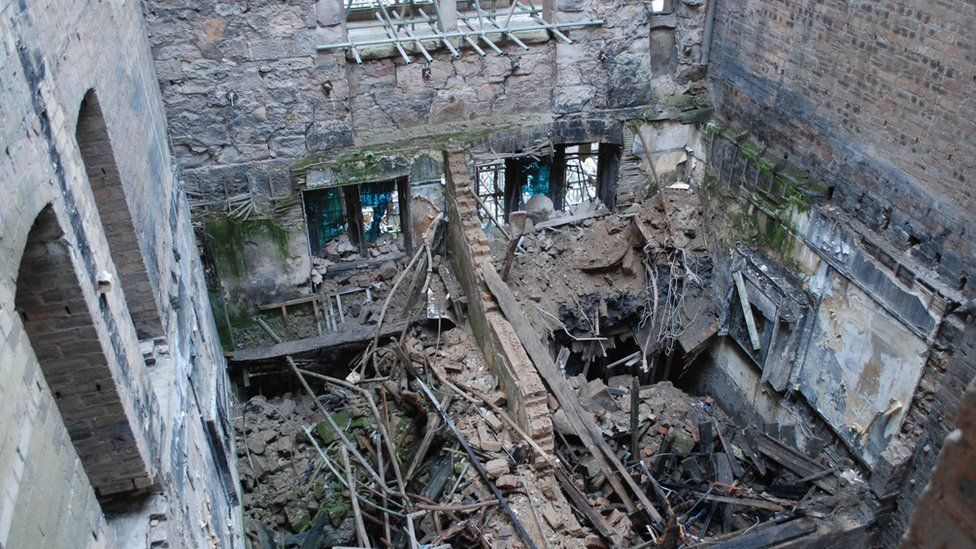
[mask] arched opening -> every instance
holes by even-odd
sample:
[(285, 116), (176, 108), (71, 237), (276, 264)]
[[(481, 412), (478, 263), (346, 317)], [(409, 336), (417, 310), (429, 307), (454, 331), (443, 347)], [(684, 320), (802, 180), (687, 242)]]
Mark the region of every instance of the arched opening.
[(85, 96), (80, 109), (76, 132), (76, 137), (95, 200), (96, 206), (120, 280), (130, 314), (140, 339), (163, 336), (162, 324), (144, 259), (139, 247), (137, 236), (116, 162), (105, 121), (95, 92), (91, 89)]
[(92, 485), (99, 497), (148, 486), (150, 477), (124, 409), (108, 358), (100, 341), (85, 295), (74, 271), (70, 249), (52, 208), (48, 206), (38, 215), (30, 232), (18, 272), (15, 305), (47, 383), (56, 401), (65, 426)]

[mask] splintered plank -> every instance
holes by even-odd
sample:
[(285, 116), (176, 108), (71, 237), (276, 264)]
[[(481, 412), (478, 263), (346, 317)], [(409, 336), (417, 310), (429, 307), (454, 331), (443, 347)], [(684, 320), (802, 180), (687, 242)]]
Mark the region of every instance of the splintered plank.
[(749, 549), (757, 547), (767, 547), (793, 540), (815, 532), (817, 528), (813, 519), (804, 517), (799, 519), (787, 522), (752, 532), (743, 534), (723, 542), (709, 546), (713, 548), (730, 549)]
[[(249, 362), (270, 360), (290, 355), (296, 355), (321, 349), (343, 345), (369, 342), (376, 334), (376, 325), (365, 325), (338, 332), (332, 332), (317, 336), (279, 343), (277, 344), (250, 349), (244, 349), (233, 352), (228, 360), (235, 362)], [(385, 324), (379, 334), (381, 338), (397, 334), (404, 328), (405, 320)]]
[(797, 450), (788, 446), (764, 433), (760, 439), (759, 444), (760, 452), (793, 472), (805, 478), (810, 478), (814, 484), (829, 494), (835, 494), (837, 490), (836, 478), (831, 476), (826, 478), (819, 475), (829, 468), (822, 465), (812, 460)]

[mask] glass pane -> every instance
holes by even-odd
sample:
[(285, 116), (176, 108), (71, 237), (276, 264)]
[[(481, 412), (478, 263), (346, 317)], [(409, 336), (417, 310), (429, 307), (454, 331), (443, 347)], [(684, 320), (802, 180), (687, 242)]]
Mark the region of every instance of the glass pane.
[(400, 215), (395, 182), (391, 181), (367, 183), (359, 185), (360, 199), (362, 209), (363, 231), (366, 243), (375, 243), (381, 236), (389, 234), (396, 238), (401, 232)]
[(337, 239), (342, 235), (348, 233), (348, 225), (342, 189), (337, 187), (306, 192), (304, 196), (308, 224), (313, 250), (317, 252), (319, 256), (325, 253), (331, 241)]
[(538, 160), (528, 164), (523, 168), (525, 177), (525, 184), (522, 189), (520, 208), (524, 208), (525, 204), (536, 194), (540, 194), (548, 196), (550, 193), (550, 165), (548, 160)]

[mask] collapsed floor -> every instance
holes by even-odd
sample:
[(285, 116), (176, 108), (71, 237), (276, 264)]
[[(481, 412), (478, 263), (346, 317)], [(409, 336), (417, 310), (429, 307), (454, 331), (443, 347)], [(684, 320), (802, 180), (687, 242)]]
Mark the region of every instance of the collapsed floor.
[[(570, 391), (551, 387), (544, 405), (551, 423), (551, 438), (531, 437), (474, 337), (467, 315), (468, 305), (443, 254), (444, 229), (438, 225), (412, 259), (372, 273), (346, 274), (316, 284), (325, 295), (345, 287), (372, 288), (371, 299), (353, 308), (353, 318), (336, 327), (326, 312), (278, 314), (273, 306), (260, 317), (249, 340), (259, 347), (234, 353), (249, 396), (235, 421), (248, 536), (257, 547), (382, 546), (670, 547), (732, 543), (742, 547), (790, 542), (817, 543), (865, 531), (878, 509), (854, 462), (817, 460), (757, 427), (731, 421), (710, 395), (691, 395), (675, 387), (716, 333), (717, 313), (707, 296), (712, 274), (694, 190), (682, 185), (662, 192), (665, 203), (650, 199), (613, 213), (595, 207), (584, 215), (548, 214), (493, 246), (495, 263), (537, 333), (549, 335), (550, 350)], [(669, 204), (671, 224), (652, 222)], [(676, 267), (687, 284), (673, 285)]]
[[(248, 536), (260, 547), (317, 547), (355, 543), (358, 519), (371, 546), (407, 544), (499, 547), (517, 543), (521, 527), (536, 546), (573, 547), (633, 546), (666, 536), (691, 544), (737, 532), (757, 540), (787, 540), (816, 531), (804, 516), (857, 523), (870, 514), (863, 492), (866, 486), (852, 473), (838, 481), (829, 470), (803, 476), (755, 453), (736, 424), (729, 422), (709, 398), (687, 395), (666, 381), (639, 388), (637, 434), (639, 459), (633, 454), (632, 377), (616, 376), (607, 383), (570, 378), (584, 408), (595, 417), (608, 439), (671, 522), (652, 526), (639, 513), (629, 517), (594, 461), (557, 408), (553, 418), (559, 442), (554, 453), (544, 452), (523, 435), (501, 406), (506, 403), (467, 329), (459, 326), (438, 335), (435, 328), (419, 328), (402, 342), (380, 349), (383, 376), (355, 383), (314, 374), (311, 363), (298, 362), (319, 403), (303, 392), (248, 399), (236, 423)], [(783, 445), (776, 447), (801, 467), (817, 467)], [(349, 478), (355, 486), (359, 510), (348, 500)], [(563, 491), (579, 490), (584, 499), (574, 502)], [(457, 430), (445, 425), (437, 407), (443, 409)], [(505, 504), (518, 520), (518, 527), (506, 517)], [(604, 520), (594, 526), (587, 517), (600, 515)], [(389, 447), (397, 457), (396, 467), (389, 458)], [(600, 528), (607, 528), (608, 539), (601, 539)], [(397, 477), (403, 480), (403, 493), (399, 493)], [(418, 379), (431, 389), (428, 397)], [(379, 470), (387, 480), (376, 481)]]

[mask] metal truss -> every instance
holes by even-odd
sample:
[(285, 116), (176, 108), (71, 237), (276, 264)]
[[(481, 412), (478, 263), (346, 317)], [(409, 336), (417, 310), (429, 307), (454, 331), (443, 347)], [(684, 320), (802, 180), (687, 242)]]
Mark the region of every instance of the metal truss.
[[(434, 61), (428, 47), (432, 43), (443, 44), (453, 57), (460, 57), (463, 42), (481, 56), (486, 56), (488, 49), (499, 55), (505, 55), (495, 40), (507, 39), (524, 50), (530, 49), (516, 34), (543, 31), (549, 32), (557, 39), (570, 45), (573, 41), (562, 31), (603, 25), (602, 19), (567, 23), (550, 23), (543, 18), (543, 9), (535, 6), (532, 0), (513, 0), (510, 6), (498, 9), (495, 1), (491, 0), (489, 7), (483, 8), (480, 0), (470, 0), (475, 11), (456, 13), (457, 30), (446, 30), (445, 18), (440, 5), (441, 0), (346, 0), (345, 8), (348, 31), (353, 32), (365, 29), (382, 29), (386, 37), (361, 40), (352, 39), (342, 42), (316, 46), (318, 52), (341, 50), (348, 51), (358, 64), (362, 64), (361, 48), (369, 46), (393, 45), (406, 63), (414, 62), (405, 46), (414, 45), (421, 56), (428, 62)], [(361, 15), (371, 13), (374, 19), (361, 22), (349, 22), (349, 14)], [(434, 12), (430, 16), (424, 9), (425, 5)], [(522, 22), (512, 27), (513, 17)]]

